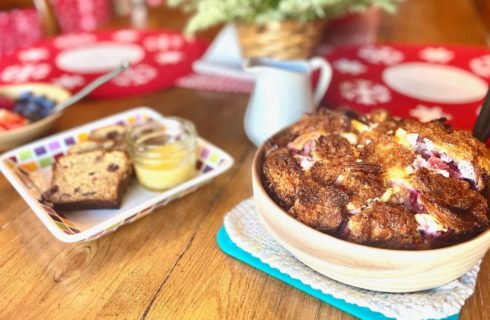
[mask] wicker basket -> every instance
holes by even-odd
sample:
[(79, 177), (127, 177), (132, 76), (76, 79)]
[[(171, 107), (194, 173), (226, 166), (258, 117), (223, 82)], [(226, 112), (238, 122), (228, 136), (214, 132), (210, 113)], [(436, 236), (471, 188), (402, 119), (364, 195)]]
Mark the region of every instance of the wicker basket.
[(266, 57), (280, 59), (304, 59), (312, 56), (320, 38), (323, 27), (325, 23), (322, 21), (303, 23), (292, 21), (271, 22), (264, 25), (244, 24), (237, 24), (237, 29), (242, 50), (242, 54), (246, 57)]

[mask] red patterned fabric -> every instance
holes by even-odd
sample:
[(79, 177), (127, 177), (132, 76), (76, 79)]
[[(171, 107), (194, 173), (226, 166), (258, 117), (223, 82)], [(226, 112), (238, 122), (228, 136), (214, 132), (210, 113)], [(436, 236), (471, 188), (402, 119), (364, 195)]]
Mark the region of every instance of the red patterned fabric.
[(108, 22), (112, 15), (112, 8), (110, 0), (52, 0), (56, 15), (61, 28), (64, 33), (80, 32), (85, 31), (92, 31)]
[(19, 48), (26, 48), (42, 38), (43, 34), (42, 24), (36, 10), (34, 9), (16, 9), (14, 10), (0, 12), (0, 57), (10, 54)]
[(162, 30), (135, 30), (129, 29), (88, 33), (67, 34), (44, 40), (27, 49), (20, 50), (0, 61), (0, 84), (35, 82), (49, 82), (62, 86), (71, 91), (76, 91), (100, 75), (114, 68), (123, 60), (128, 60), (133, 63), (132, 67), (93, 92), (91, 97), (121, 97), (152, 92), (173, 85), (176, 80), (190, 73), (192, 68), (192, 63), (201, 56), (209, 43), (199, 40), (186, 40), (180, 33)]
[(324, 100), (327, 106), (347, 106), (365, 112), (378, 108), (383, 108), (398, 116), (416, 118), (422, 121), (427, 121), (441, 117), (445, 117), (457, 128), (471, 129), (474, 123), (490, 82), (490, 50), (482, 48), (447, 46), (396, 45), (384, 45), (364, 46), (339, 49), (326, 56), (334, 71), (332, 81)]

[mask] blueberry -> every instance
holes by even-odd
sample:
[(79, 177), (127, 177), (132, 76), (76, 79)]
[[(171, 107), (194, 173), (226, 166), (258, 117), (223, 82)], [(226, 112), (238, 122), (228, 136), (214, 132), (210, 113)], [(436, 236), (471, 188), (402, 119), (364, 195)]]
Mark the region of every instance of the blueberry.
[(44, 101), (44, 98), (41, 96), (35, 96), (30, 100), (33, 102), (39, 105), (42, 105)]
[(24, 101), (29, 100), (32, 96), (32, 92), (28, 91), (24, 91), (20, 93), (18, 100)]
[(41, 105), (43, 108), (49, 110), (53, 108), (54, 107), (54, 103), (53, 101), (48, 99), (44, 99), (43, 101), (42, 99)]
[(25, 102), (16, 101), (15, 106), (14, 105), (13, 111), (17, 113), (22, 114), (22, 113), (25, 108)]
[(26, 106), (26, 110), (34, 112), (38, 111), (40, 108), (40, 106), (36, 103), (32, 101), (30, 102), (28, 102)]
[(55, 102), (52, 100), (47, 99), (45, 103), (46, 103), (47, 107), (47, 108), (51, 110), (55, 105)]

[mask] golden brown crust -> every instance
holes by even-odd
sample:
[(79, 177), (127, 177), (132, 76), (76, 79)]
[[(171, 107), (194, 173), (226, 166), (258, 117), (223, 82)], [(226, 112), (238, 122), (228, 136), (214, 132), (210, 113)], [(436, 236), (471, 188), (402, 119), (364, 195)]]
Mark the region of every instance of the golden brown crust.
[(263, 166), (263, 176), (266, 186), (276, 200), (280, 202), (281, 206), (288, 208), (293, 205), (297, 198), (297, 190), (303, 177), (301, 168), (296, 161), (284, 147), (273, 151), (266, 157)]
[(341, 136), (334, 134), (330, 134), (326, 136), (324, 135), (319, 137), (312, 152), (312, 156), (316, 159), (338, 159), (353, 158), (356, 154), (356, 150), (347, 139)]
[(343, 165), (341, 162), (333, 160), (320, 160), (316, 161), (310, 170), (310, 175), (313, 181), (323, 185), (330, 185), (334, 184), (337, 180), (339, 175), (343, 172)]
[(348, 230), (348, 240), (363, 244), (376, 245), (380, 247), (401, 248), (415, 248), (419, 246), (422, 241), (417, 231), (417, 224), (413, 214), (407, 211), (403, 205), (378, 202), (352, 217), (349, 221), (347, 226)]
[(428, 212), (436, 217), (444, 227), (457, 233), (465, 233), (474, 228), (481, 228), (487, 226), (489, 222), (488, 215), (488, 204), (485, 198), (479, 193), (471, 189), (468, 182), (447, 178), (423, 168), (416, 172), (414, 186), (422, 193), (422, 202), (428, 210)]
[(313, 132), (320, 132), (326, 134), (333, 132), (346, 131), (350, 131), (350, 119), (344, 112), (334, 111), (330, 111), (326, 112), (320, 112), (317, 114), (306, 114), (301, 120), (289, 127), (277, 133), (266, 142), (264, 146), (266, 152), (272, 149), (285, 147), (296, 138), (301, 135), (304, 135)]
[(349, 203), (347, 210), (352, 213), (359, 211), (361, 207), (368, 204), (370, 200), (382, 196), (386, 189), (384, 182), (381, 175), (382, 170), (380, 166), (371, 163), (357, 162), (345, 164), (341, 175), (341, 179), (337, 178), (337, 186), (346, 191), (349, 195)]
[(404, 168), (412, 164), (415, 159), (415, 155), (412, 151), (393, 141), (393, 137), (387, 136), (383, 136), (371, 143), (364, 148), (362, 155), (363, 160), (374, 163), (377, 163), (381, 165), (385, 168), (394, 167)]
[(289, 211), (292, 216), (305, 224), (315, 228), (321, 231), (331, 231), (336, 229), (341, 224), (343, 217), (343, 207), (345, 206), (347, 198), (345, 194), (336, 188), (329, 186), (322, 186), (314, 182), (308, 182), (301, 184), (298, 190), (298, 197), (295, 204)]
[(392, 117), (385, 111), (378, 110), (366, 115), (323, 109), (317, 114), (312, 114), (275, 135), (266, 142), (262, 171), (262, 178), (267, 192), (281, 207), (298, 220), (316, 229), (350, 241), (384, 248), (403, 249), (423, 249), (440, 247), (463, 241), (487, 228), (490, 224), (488, 203), (483, 195), (490, 172), (488, 152), (485, 146), (466, 132), (454, 130), (442, 120), (422, 124), (412, 120), (403, 120)]
[(488, 180), (490, 168), (489, 151), (484, 144), (473, 137), (470, 132), (464, 131), (454, 130), (444, 122), (446, 120), (436, 120), (426, 123), (422, 123), (411, 120), (404, 120), (400, 127), (411, 133), (417, 133), (421, 139), (427, 138), (434, 144), (436, 148), (446, 153), (451, 157), (459, 161), (468, 161), (473, 165), (476, 172), (476, 184), (480, 190), (485, 189)]

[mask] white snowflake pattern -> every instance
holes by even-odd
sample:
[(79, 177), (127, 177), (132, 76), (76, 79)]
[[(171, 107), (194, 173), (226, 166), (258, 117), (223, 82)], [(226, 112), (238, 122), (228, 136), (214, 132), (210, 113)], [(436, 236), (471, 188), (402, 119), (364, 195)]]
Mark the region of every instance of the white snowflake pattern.
[(66, 89), (70, 90), (74, 88), (79, 87), (85, 84), (85, 78), (79, 75), (74, 75), (64, 74), (59, 77), (53, 79), (52, 83), (65, 88)]
[(3, 82), (22, 83), (30, 81), (36, 81), (43, 80), (49, 74), (51, 70), (51, 66), (45, 63), (35, 64), (31, 63), (27, 63), (22, 65), (11, 65), (5, 68), (1, 74), (0, 77)]
[(345, 98), (350, 101), (365, 105), (374, 105), (378, 103), (385, 103), (391, 101), (391, 95), (389, 89), (383, 85), (367, 80), (357, 79), (359, 80), (347, 81), (343, 82), (339, 85), (341, 96)]
[(392, 65), (401, 62), (404, 58), (403, 53), (397, 50), (387, 46), (366, 46), (359, 49), (358, 53), (359, 57), (373, 64), (379, 65), (377, 64)]
[(438, 106), (430, 107), (423, 105), (417, 105), (416, 108), (409, 110), (409, 115), (416, 118), (420, 121), (422, 122), (426, 122), (444, 117), (445, 118), (449, 120), (453, 119), (452, 118), (452, 115), (448, 114), (443, 111), (441, 107)]
[(161, 65), (174, 64), (176, 64), (180, 62), (184, 59), (184, 55), (182, 52), (178, 51), (169, 51), (165, 52), (161, 52), (155, 55), (155, 61)]
[(120, 42), (133, 42), (139, 39), (139, 34), (137, 31), (128, 29), (129, 30), (122, 30), (118, 31), (113, 34), (113, 39)]
[(157, 70), (153, 67), (146, 64), (141, 64), (132, 67), (126, 70), (116, 77), (112, 81), (115, 85), (124, 87), (133, 86), (137, 86), (147, 84), (157, 76)]
[(23, 50), (18, 53), (18, 59), (24, 62), (38, 62), (38, 61), (47, 59), (49, 56), (49, 52), (47, 49), (43, 48), (32, 48), (24, 50)]
[(357, 60), (343, 58), (333, 62), (333, 65), (335, 69), (344, 74), (358, 75), (363, 73), (367, 70), (366, 66), (359, 61)]
[(80, 34), (68, 34), (60, 36), (57, 37), (54, 41), (54, 45), (59, 49), (63, 49), (77, 47), (95, 42), (97, 38), (94, 34), (82, 33)]
[(429, 62), (436, 63), (440, 63), (444, 64), (449, 62), (450, 61), (454, 58), (454, 53), (451, 51), (443, 47), (427, 47), (419, 52), (419, 57), (424, 60)]
[(183, 38), (179, 35), (173, 35), (161, 34), (163, 35), (151, 36), (147, 37), (143, 42), (143, 46), (149, 51), (160, 51), (175, 50), (181, 48), (184, 44)]
[(486, 55), (472, 59), (469, 64), (470, 67), (473, 72), (483, 77), (490, 77), (490, 54)]

